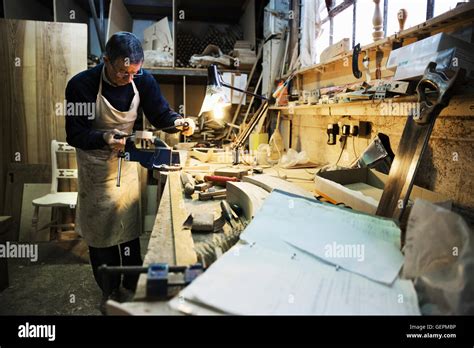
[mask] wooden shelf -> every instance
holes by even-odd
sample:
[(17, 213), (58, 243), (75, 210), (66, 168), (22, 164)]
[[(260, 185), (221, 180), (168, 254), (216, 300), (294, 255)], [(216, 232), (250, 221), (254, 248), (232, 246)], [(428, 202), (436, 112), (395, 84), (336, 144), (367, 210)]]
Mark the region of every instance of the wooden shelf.
[[(143, 68), (148, 72), (154, 75), (182, 76), (190, 76), (207, 77), (207, 68), (183, 68), (161, 67), (157, 67), (155, 68)], [(223, 69), (219, 69), (220, 72), (224, 72), (243, 73), (247, 74), (250, 72), (247, 70), (241, 70)]]
[[(406, 96), (408, 97), (391, 98), (387, 98), (384, 103), (371, 100), (358, 101), (341, 103), (306, 105), (296, 105), (291, 108), (287, 106), (284, 107), (270, 106), (268, 110), (278, 110), (287, 115), (310, 115), (333, 116), (343, 116), (347, 115), (354, 116), (379, 116), (383, 117), (396, 116), (406, 117), (410, 108), (409, 104), (417, 102), (417, 96)], [(474, 117), (474, 94), (466, 94), (464, 95), (454, 96), (448, 107), (441, 112), (440, 116), (457, 116), (462, 115), (466, 117)], [(391, 111), (388, 111), (388, 107), (392, 107)]]
[[(170, 67), (164, 68), (157, 67), (155, 68), (145, 68), (143, 69), (156, 77), (154, 78), (158, 78), (160, 83), (166, 83), (175, 84), (183, 82), (183, 76), (186, 76), (186, 84), (198, 84), (205, 85), (207, 80), (207, 69), (203, 68), (174, 68)], [(219, 69), (220, 72), (225, 72), (240, 73), (249, 74), (249, 71), (224, 69)]]

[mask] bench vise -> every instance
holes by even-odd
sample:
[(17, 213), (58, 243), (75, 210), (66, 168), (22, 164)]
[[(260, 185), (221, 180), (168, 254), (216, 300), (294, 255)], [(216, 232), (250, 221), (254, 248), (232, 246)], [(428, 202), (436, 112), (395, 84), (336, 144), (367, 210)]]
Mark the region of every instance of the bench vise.
[[(168, 290), (169, 287), (184, 287), (188, 285), (204, 272), (203, 264), (198, 263), (187, 266), (170, 266), (166, 263), (152, 263), (148, 267), (140, 266), (111, 266), (103, 265), (99, 267), (98, 271), (103, 283), (104, 291), (109, 294), (112, 291), (110, 282), (112, 275), (138, 275), (143, 273), (147, 273), (146, 298), (154, 300), (166, 299), (169, 297)], [(182, 281), (169, 281), (169, 273), (183, 273)]]
[(116, 186), (120, 188), (121, 174), (122, 160), (138, 162), (144, 167), (150, 170), (170, 171), (181, 170), (179, 154), (179, 151), (174, 151), (164, 142), (158, 138), (153, 138), (154, 149), (140, 149), (136, 147), (134, 142), (132, 139), (128, 138), (126, 142), (124, 150), (118, 151), (118, 169)]

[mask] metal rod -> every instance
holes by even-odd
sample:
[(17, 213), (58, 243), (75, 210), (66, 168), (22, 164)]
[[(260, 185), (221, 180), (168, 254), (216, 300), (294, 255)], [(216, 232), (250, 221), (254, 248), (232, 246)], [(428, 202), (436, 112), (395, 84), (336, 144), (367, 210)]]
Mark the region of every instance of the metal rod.
[(357, 0), (355, 0), (353, 6), (353, 18), (352, 35), (352, 49), (355, 45), (356, 39), (356, 24), (357, 6)]
[(433, 18), (434, 14), (434, 0), (427, 0), (427, 5), (426, 20)]
[(105, 35), (105, 29), (104, 10), (104, 0), (99, 0), (99, 12), (100, 26), (100, 30), (102, 34), (104, 41), (106, 40)]
[(105, 45), (103, 37), (103, 34), (101, 33), (99, 20), (97, 16), (94, 0), (89, 0), (89, 5), (92, 15), (96, 29), (97, 34), (102, 53), (106, 52), (105, 51)]
[(269, 99), (261, 95), (260, 95), (235, 87), (224, 82), (220, 83), (224, 86), (238, 91), (252, 96), (262, 100), (268, 101)]

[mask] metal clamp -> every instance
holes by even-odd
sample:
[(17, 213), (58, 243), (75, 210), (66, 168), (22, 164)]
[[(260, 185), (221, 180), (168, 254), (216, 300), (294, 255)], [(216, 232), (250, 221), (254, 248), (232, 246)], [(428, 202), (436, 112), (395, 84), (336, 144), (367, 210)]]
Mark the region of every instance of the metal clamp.
[[(429, 122), (432, 115), (436, 115), (448, 104), (452, 90), (451, 88), (456, 80), (460, 70), (459, 69), (455, 70), (445, 69), (441, 71), (437, 71), (436, 68), (437, 64), (434, 62), (430, 62), (425, 70), (423, 78), (421, 79), (416, 88), (418, 95), (418, 103), (420, 104), (419, 113), (415, 107), (412, 111), (413, 120), (419, 124), (425, 124)], [(427, 88), (437, 94), (436, 100), (431, 101), (426, 93)]]

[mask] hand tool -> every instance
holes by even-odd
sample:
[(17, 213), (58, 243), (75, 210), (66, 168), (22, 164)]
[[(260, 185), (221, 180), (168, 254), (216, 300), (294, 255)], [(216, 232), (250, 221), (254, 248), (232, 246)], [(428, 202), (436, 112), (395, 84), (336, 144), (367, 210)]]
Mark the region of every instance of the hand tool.
[(132, 137), (136, 134), (133, 133), (131, 134), (116, 134), (114, 135), (114, 139), (121, 139), (125, 138)]
[(234, 229), (236, 228), (236, 224), (235, 226), (233, 219), (232, 209), (227, 201), (221, 201), (220, 204), (222, 212), (222, 214), (227, 222), (231, 225), (232, 229)]
[[(416, 89), (418, 94), (419, 112), (415, 107), (408, 117), (399, 145), (398, 151), (390, 170), (388, 179), (385, 185), (383, 193), (376, 212), (377, 215), (400, 220), (406, 208), (417, 170), (428, 142), (437, 117), (442, 110), (449, 104), (455, 82), (462, 79), (465, 73), (463, 69), (452, 70), (448, 68), (436, 70), (437, 63), (431, 62), (427, 67), (423, 77), (418, 84)], [(428, 97), (427, 89), (435, 92), (436, 98)]]
[(172, 129), (180, 127), (182, 127), (182, 130), (180, 131), (187, 131), (189, 128), (189, 122), (184, 122), (183, 124), (179, 125), (175, 125), (167, 127), (157, 129), (155, 130), (160, 131)]
[(226, 185), (224, 184), (228, 181), (235, 182), (241, 181), (236, 177), (232, 177), (213, 175), (205, 175), (204, 178), (205, 181), (212, 182), (217, 185), (221, 184)]
[[(160, 131), (172, 129), (179, 127), (182, 127), (182, 130), (185, 131), (189, 129), (189, 122), (185, 121), (182, 125), (175, 125), (162, 128), (155, 129), (155, 131)], [(116, 134), (114, 135), (114, 139), (121, 139), (126, 138), (133, 137), (137, 134), (133, 133), (131, 134)]]

